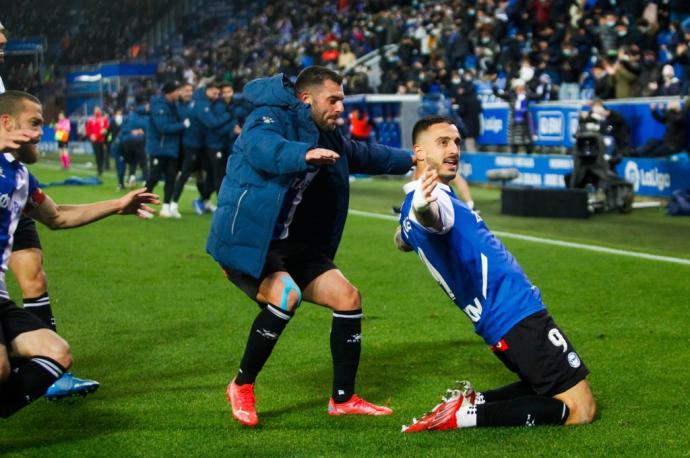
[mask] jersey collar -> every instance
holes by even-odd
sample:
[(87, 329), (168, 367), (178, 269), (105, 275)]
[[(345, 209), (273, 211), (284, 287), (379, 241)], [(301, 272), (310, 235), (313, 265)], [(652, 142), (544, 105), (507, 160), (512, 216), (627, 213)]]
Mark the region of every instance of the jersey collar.
[(10, 163), (18, 162), (18, 161), (13, 154), (6, 152), (5, 152), (1, 154), (5, 155), (4, 156), (6, 161)]

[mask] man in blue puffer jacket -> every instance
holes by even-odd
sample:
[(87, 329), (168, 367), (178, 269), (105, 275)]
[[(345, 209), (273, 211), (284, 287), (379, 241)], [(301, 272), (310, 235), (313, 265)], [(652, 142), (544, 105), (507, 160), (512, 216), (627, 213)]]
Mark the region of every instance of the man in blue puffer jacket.
[[(180, 114), (190, 120), (190, 128), (185, 130), (182, 137), (182, 141), (184, 156), (180, 174), (176, 181), (172, 202), (171, 210), (179, 216), (177, 204), (180, 198), (187, 180), (193, 171), (199, 171), (205, 168), (206, 161), (204, 147), (209, 131), (219, 129), (230, 121), (230, 116), (223, 113), (216, 113), (213, 108), (220, 94), (219, 86), (212, 82), (204, 89), (197, 90), (191, 102), (180, 106)], [(202, 195), (210, 185), (206, 183), (211, 178), (207, 176), (204, 180), (197, 179), (197, 187)]]
[(342, 77), (329, 69), (313, 66), (301, 72), (293, 88), (283, 75), (251, 81), (244, 89), (245, 99), (254, 106), (235, 144), (220, 191), (218, 208), (214, 215), (206, 249), (222, 267), (231, 281), (260, 305), (261, 309), (252, 326), (238, 374), (228, 386), (227, 393), (235, 418), (243, 424), (254, 427), (258, 422), (255, 408), (254, 381), (270, 355), (277, 340), (303, 298), (310, 302), (328, 307), (333, 311), (330, 342), (334, 371), (332, 393), (328, 408), (329, 415), (389, 415), (392, 409), (370, 403), (355, 395), (355, 379), (360, 357), (362, 308), (360, 294), (333, 262), (343, 231), (348, 209), (350, 173), (381, 174), (404, 174), (413, 164), (411, 154), (403, 150), (349, 140), (336, 129), (336, 122), (344, 112)]
[(126, 118), (120, 132), (120, 147), (126, 166), (127, 164), (129, 178), (128, 185), (132, 188), (136, 183), (136, 172), (138, 164), (141, 168), (145, 182), (148, 176), (148, 166), (144, 147), (145, 145), (145, 132), (149, 124), (149, 106), (143, 95), (137, 95), (135, 98), (135, 108)]
[(149, 124), (146, 134), (146, 142), (145, 146), (146, 152), (150, 159), (150, 172), (146, 187), (149, 192), (153, 190), (160, 179), (161, 175), (165, 176), (164, 194), (163, 205), (160, 211), (160, 217), (169, 218), (174, 216), (171, 211), (170, 204), (177, 173), (177, 165), (181, 136), (183, 131), (190, 126), (190, 120), (186, 118), (180, 118), (177, 107), (180, 85), (176, 82), (166, 82), (162, 89), (163, 95), (151, 97), (151, 112)]
[[(211, 114), (218, 120), (223, 119), (222, 124), (218, 123), (207, 128), (205, 140), (206, 147), (205, 156), (206, 163), (205, 167), (206, 175), (206, 188), (204, 192), (201, 196), (206, 210), (215, 210), (210, 201), (210, 198), (213, 192), (218, 193), (224, 175), (227, 158), (227, 146), (229, 139), (228, 134), (234, 131), (238, 124), (236, 119), (232, 117), (228, 110), (228, 105), (223, 97), (214, 99), (211, 105)], [(223, 88), (228, 86), (224, 84), (218, 87), (222, 95)]]

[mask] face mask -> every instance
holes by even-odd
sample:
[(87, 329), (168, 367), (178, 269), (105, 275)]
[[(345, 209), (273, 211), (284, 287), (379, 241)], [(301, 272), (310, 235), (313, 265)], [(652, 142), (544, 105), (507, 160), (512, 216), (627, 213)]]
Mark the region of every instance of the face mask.
[(117, 125), (121, 125), (123, 121), (123, 116), (121, 115), (115, 115), (114, 118), (115, 122)]
[(461, 79), (459, 78), (453, 78), (452, 81), (453, 84), (459, 84), (461, 81)]
[(627, 35), (627, 31), (625, 30), (620, 30), (622, 31), (618, 31), (618, 36), (621, 37), (625, 37), (623, 36)]

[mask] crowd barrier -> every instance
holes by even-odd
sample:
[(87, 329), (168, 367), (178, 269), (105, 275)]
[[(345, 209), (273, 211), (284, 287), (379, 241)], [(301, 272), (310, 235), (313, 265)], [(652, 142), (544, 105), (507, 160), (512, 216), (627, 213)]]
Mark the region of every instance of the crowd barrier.
[[(573, 157), (566, 155), (535, 155), (500, 153), (462, 153), (461, 172), (470, 183), (488, 183), (487, 171), (504, 168), (515, 168), (520, 172), (519, 177), (509, 183), (544, 188), (566, 188), (565, 175), (571, 173), (573, 168)], [(679, 155), (677, 160), (626, 158), (617, 166), (616, 173), (632, 183), (636, 194), (646, 196), (669, 197), (675, 189), (690, 189), (690, 161), (686, 155)]]
[[(395, 146), (411, 147), (411, 128), (419, 117), (420, 95), (361, 95), (346, 98), (345, 104), (348, 111), (356, 107), (362, 107), (367, 110), (375, 126), (384, 123), (386, 132), (393, 128), (399, 132), (398, 137), (376, 136), (378, 142)], [(578, 129), (580, 112), (589, 110), (587, 101), (575, 101), (571, 102), (549, 102), (531, 105), (530, 110), (536, 146), (572, 148), (574, 144), (574, 135)], [(604, 102), (607, 108), (615, 110), (622, 115), (631, 131), (631, 141), (633, 146), (640, 146), (652, 138), (662, 138), (665, 130), (664, 126), (652, 117), (650, 105), (654, 103), (663, 104), (680, 98), (621, 99)], [(493, 146), (503, 146), (508, 144), (508, 131), (510, 112), (507, 102), (484, 103), (481, 119), (481, 135), (477, 140), (480, 145)]]

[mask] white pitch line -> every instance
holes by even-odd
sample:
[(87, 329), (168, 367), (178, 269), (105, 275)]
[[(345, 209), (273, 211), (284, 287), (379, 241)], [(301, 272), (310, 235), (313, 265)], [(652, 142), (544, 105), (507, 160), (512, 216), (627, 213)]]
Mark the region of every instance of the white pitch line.
[[(690, 265), (690, 259), (671, 257), (605, 247), (551, 239), (500, 231), (492, 231), (495, 235), (505, 238), (509, 238), (537, 243), (597, 252), (664, 262), (686, 265)], [(399, 218), (395, 216), (350, 209), (348, 213), (360, 216), (391, 221), (399, 221)]]

